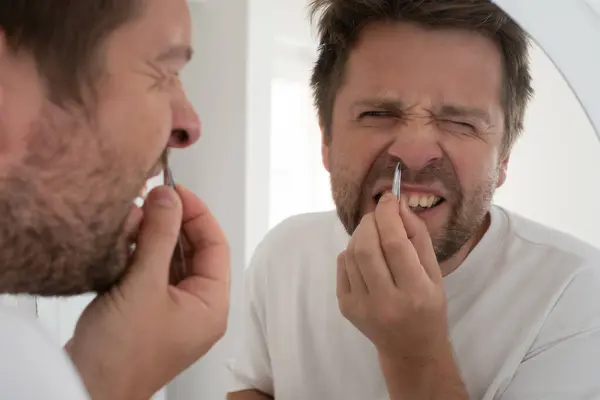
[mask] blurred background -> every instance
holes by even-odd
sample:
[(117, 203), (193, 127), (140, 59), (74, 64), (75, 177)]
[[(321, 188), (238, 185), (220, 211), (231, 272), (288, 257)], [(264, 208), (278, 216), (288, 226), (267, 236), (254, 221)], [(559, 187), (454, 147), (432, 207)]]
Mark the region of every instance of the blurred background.
[[(306, 18), (306, 0), (201, 0), (190, 2), (193, 17), (195, 57), (183, 74), (183, 82), (203, 121), (203, 138), (192, 149), (173, 152), (171, 162), (175, 180), (187, 186), (203, 198), (218, 217), (231, 243), (233, 267), (232, 306), (230, 328), (225, 338), (204, 358), (155, 397), (161, 400), (223, 400), (226, 392), (228, 380), (225, 364), (235, 351), (242, 333), (243, 272), (254, 248), (269, 229), (292, 214), (333, 209), (327, 172), (321, 166), (319, 132), (308, 83), (316, 48), (314, 31)], [(595, 171), (600, 171), (600, 148), (591, 126), (567, 84), (541, 50), (533, 48), (532, 65), (536, 95), (528, 111), (525, 132), (513, 151), (507, 184), (497, 192), (496, 203), (536, 220), (574, 235), (600, 247), (599, 228), (600, 208), (593, 205), (598, 192)], [(83, 296), (72, 299), (44, 299), (5, 297), (2, 301), (10, 303), (27, 313), (37, 314), (45, 326), (64, 344), (71, 336), (77, 317), (92, 297)]]

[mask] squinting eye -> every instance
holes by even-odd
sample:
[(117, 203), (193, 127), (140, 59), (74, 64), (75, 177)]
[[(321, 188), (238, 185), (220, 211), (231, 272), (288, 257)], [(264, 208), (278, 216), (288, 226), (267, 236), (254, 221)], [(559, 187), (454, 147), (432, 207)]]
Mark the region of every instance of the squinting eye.
[(359, 119), (362, 119), (366, 117), (380, 117), (378, 118), (385, 117), (395, 117), (390, 112), (386, 111), (368, 111), (360, 114)]
[(458, 121), (445, 120), (438, 123), (444, 129), (452, 132), (464, 134), (473, 134), (477, 131), (474, 126), (470, 124)]
[(400, 120), (399, 116), (389, 111), (377, 110), (361, 112), (357, 120), (362, 126), (366, 128), (370, 128), (380, 130), (387, 130), (393, 128)]

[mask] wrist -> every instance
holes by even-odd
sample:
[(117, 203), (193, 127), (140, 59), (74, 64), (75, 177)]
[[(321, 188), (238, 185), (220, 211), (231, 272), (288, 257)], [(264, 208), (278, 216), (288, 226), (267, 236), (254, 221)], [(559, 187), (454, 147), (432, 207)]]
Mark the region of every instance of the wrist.
[[(95, 360), (94, 357), (86, 357), (85, 353), (78, 352), (77, 346), (71, 341), (64, 347), (77, 371), (89, 395), (92, 400), (131, 400), (138, 399), (132, 394), (134, 393), (131, 389), (130, 380), (126, 371), (121, 371), (113, 366), (103, 362), (103, 360)], [(147, 400), (149, 397), (139, 400)]]
[(426, 354), (420, 355), (413, 354), (409, 356), (379, 352), (379, 358), (380, 366), (386, 382), (391, 400), (419, 399), (452, 400), (462, 400), (468, 398), (459, 370), (450, 341), (446, 339)]

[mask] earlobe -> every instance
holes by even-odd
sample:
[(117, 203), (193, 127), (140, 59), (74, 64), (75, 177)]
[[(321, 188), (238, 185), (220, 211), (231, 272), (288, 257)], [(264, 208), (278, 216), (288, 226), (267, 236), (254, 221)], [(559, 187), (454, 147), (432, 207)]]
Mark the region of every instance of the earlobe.
[(510, 157), (510, 153), (509, 152), (501, 162), (499, 167), (498, 178), (496, 187), (498, 188), (502, 186), (505, 183), (507, 176), (508, 165)]
[(323, 142), (321, 150), (322, 156), (322, 162), (324, 167), (327, 171), (328, 172), (332, 172), (330, 171), (329, 154), (329, 146), (324, 143)]

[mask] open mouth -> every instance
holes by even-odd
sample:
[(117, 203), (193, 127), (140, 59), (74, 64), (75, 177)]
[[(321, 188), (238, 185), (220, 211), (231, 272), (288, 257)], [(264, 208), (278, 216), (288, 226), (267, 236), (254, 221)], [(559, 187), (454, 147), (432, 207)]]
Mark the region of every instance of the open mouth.
[[(409, 194), (407, 200), (410, 209), (414, 212), (421, 212), (433, 209), (443, 203), (445, 199), (441, 197), (433, 195), (419, 194)], [(376, 205), (382, 197), (385, 192), (381, 192), (374, 196), (374, 200)]]

